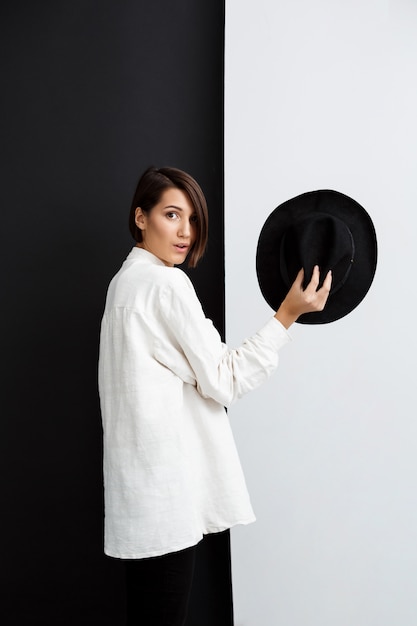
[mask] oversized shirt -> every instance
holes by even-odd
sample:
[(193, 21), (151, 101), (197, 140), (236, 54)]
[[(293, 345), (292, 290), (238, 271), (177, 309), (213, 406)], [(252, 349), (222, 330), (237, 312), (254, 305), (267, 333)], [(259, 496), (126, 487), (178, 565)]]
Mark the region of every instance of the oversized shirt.
[(99, 367), (99, 388), (104, 436), (105, 550), (109, 556), (131, 559), (155, 556), (183, 549), (199, 542), (204, 534), (222, 531), (238, 524), (247, 524), (255, 519), (225, 408), (245, 393), (259, 386), (277, 366), (279, 348), (290, 340), (287, 331), (275, 318), (271, 318), (262, 329), (236, 349), (229, 349), (221, 340), (211, 321), (206, 318), (189, 278), (181, 269), (167, 266), (148, 251), (135, 247), (110, 283), (101, 328)]

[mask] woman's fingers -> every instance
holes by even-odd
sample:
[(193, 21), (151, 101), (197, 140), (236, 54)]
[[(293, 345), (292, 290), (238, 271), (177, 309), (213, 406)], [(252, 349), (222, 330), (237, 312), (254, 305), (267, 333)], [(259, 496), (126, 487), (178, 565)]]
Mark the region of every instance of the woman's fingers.
[(275, 316), (287, 329), (301, 314), (323, 310), (328, 298), (330, 290), (332, 278), (331, 270), (328, 272), (321, 288), (319, 290), (320, 275), (319, 266), (314, 266), (312, 277), (305, 290), (303, 289), (304, 269), (300, 270), (293, 284), (284, 300), (281, 304)]
[(330, 292), (332, 281), (332, 272), (333, 271), (329, 270), (324, 281), (321, 289), (324, 289), (324, 291)]
[(298, 273), (294, 282), (294, 285), (298, 288), (302, 290), (302, 286), (304, 278), (304, 270), (305, 269), (301, 268)]
[(320, 277), (320, 273), (318, 265), (314, 265), (313, 271), (311, 279), (309, 284), (306, 289), (306, 290), (310, 288), (315, 290), (316, 292), (319, 283)]
[(313, 275), (311, 280), (305, 291), (310, 290), (311, 298), (310, 296), (309, 302), (311, 306), (311, 311), (319, 311), (323, 310), (328, 298), (330, 291), (332, 279), (332, 274), (331, 270), (329, 270), (322, 285), (320, 289), (317, 289), (320, 279), (320, 274), (318, 266), (314, 266)]
[[(312, 276), (310, 281), (303, 293), (304, 307), (304, 312), (310, 312), (323, 310), (328, 298), (331, 286), (332, 276), (331, 270), (328, 272), (322, 286), (318, 290), (318, 286), (320, 282), (320, 271), (318, 265), (315, 265), (313, 271)], [(298, 274), (296, 281), (297, 281), (300, 274)]]

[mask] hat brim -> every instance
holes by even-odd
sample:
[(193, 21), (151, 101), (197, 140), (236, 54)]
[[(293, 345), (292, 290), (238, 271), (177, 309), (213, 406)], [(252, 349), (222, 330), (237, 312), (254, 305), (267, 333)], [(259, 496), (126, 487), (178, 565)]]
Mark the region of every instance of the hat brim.
[(323, 311), (305, 314), (299, 317), (296, 322), (306, 324), (323, 324), (335, 321), (349, 314), (363, 300), (371, 285), (375, 274), (377, 261), (377, 243), (375, 229), (370, 216), (361, 205), (347, 195), (331, 190), (318, 190), (302, 194), (281, 204), (268, 217), (261, 231), (258, 242), (256, 258), (256, 268), (259, 285), (264, 298), (273, 309), (277, 310), (287, 294), (289, 289), (280, 272), (280, 249), (282, 237), (288, 228), (313, 212), (326, 213), (342, 220), (352, 232), (355, 248), (355, 255), (347, 280), (336, 293), (330, 295)]

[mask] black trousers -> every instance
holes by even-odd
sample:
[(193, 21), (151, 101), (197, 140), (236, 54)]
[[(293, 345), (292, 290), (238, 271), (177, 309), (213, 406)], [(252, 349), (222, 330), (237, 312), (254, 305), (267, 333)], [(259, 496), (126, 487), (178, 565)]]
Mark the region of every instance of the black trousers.
[(185, 624), (194, 571), (196, 546), (162, 556), (136, 560), (126, 560), (127, 626), (181, 626)]

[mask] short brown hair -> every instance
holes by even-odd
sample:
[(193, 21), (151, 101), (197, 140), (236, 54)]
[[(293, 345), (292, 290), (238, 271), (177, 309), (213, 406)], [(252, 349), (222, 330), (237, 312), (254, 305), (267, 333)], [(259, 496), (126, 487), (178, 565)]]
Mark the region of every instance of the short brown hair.
[(159, 202), (164, 190), (171, 188), (177, 188), (186, 193), (197, 215), (197, 235), (188, 257), (188, 267), (195, 267), (203, 255), (206, 247), (208, 236), (208, 213), (206, 199), (198, 183), (187, 173), (179, 169), (171, 167), (155, 168), (150, 166), (140, 177), (132, 202), (129, 218), (129, 229), (136, 242), (142, 242), (142, 232), (135, 223), (135, 210), (139, 206), (146, 215)]

